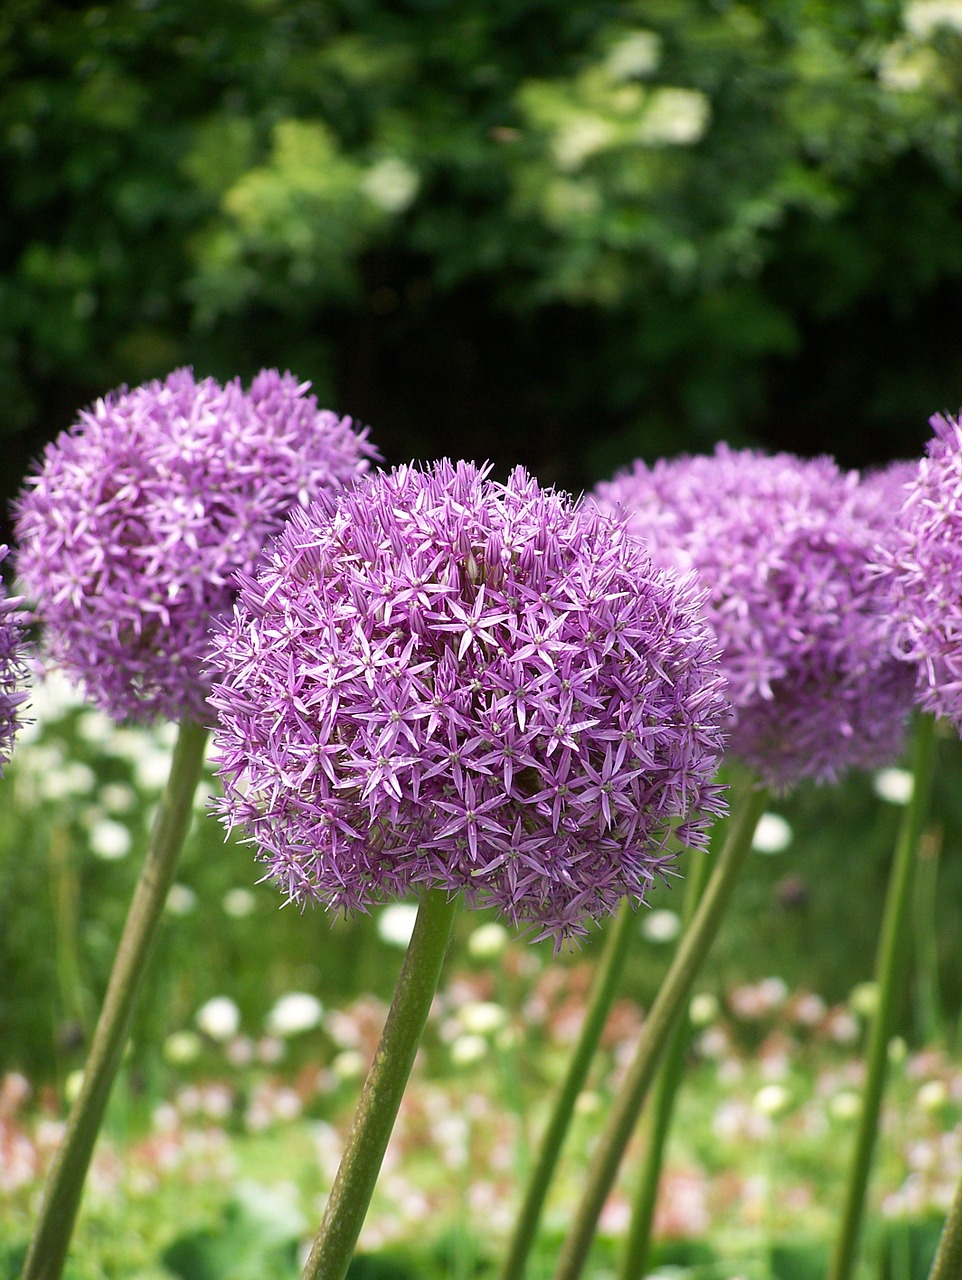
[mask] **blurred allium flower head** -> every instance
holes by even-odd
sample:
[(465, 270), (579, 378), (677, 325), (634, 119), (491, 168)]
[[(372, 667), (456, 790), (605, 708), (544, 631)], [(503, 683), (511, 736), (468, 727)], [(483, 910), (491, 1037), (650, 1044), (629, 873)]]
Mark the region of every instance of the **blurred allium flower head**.
[(347, 419), (319, 409), (307, 383), (273, 370), (259, 373), (246, 395), (237, 379), (222, 387), (211, 378), (196, 382), (190, 369), (180, 369), (166, 379), (110, 394), (80, 415), (77, 423), (47, 448), (37, 474), (29, 477), (17, 508), (18, 572), (44, 626), (50, 654), (102, 709), (118, 719), (205, 718), (208, 683), (201, 669), (212, 621), (228, 614), (236, 592), (231, 581), (235, 569), (252, 570), (293, 506), (308, 504), (322, 489), (352, 482), (365, 472), (375, 451)]
[(443, 462), (423, 471), (405, 466), (293, 514), (262, 570), (243, 578), (233, 621), (215, 637), (213, 664), (222, 677), (211, 694), (221, 722), (215, 740), (224, 787), (223, 818), (246, 829), (289, 899), (354, 910), (428, 886), (441, 886), (558, 939), (584, 930), (586, 919), (611, 911), (624, 893), (638, 902), (670, 861), (669, 836), (702, 845), (710, 817), (724, 807), (714, 777), (727, 711), (714, 643), (691, 582), (657, 570), (621, 522), (540, 487), (519, 468), (503, 486), (472, 464)]
[(892, 495), (904, 477), (881, 473), (865, 483), (827, 459), (803, 460), (788, 454), (766, 455), (719, 445), (714, 454), (634, 466), (596, 489), (595, 499), (602, 508), (628, 511), (631, 526), (658, 562), (694, 567), (708, 595), (706, 611), (718, 639), (736, 713), (730, 749), (778, 790), (809, 776), (830, 780), (849, 767), (867, 768), (893, 760), (900, 752), (911, 701), (911, 676), (891, 654), (890, 603), (871, 567), (879, 543), (891, 538), (895, 512)]
[[(27, 695), (25, 690), (27, 671), (23, 645), (23, 632), (17, 612), (20, 599), (8, 597), (0, 581), (0, 775), (12, 752), (15, 733), (19, 724), (19, 710)], [(0, 563), (6, 558), (9, 550), (6, 546), (0, 544)]]
[(904, 491), (904, 501), (897, 523), (897, 540), (893, 546), (884, 546), (881, 561), (893, 593), (898, 652), (917, 666), (918, 696), (923, 707), (950, 720), (962, 731), (962, 424), (958, 418), (936, 414), (929, 420), (935, 433)]

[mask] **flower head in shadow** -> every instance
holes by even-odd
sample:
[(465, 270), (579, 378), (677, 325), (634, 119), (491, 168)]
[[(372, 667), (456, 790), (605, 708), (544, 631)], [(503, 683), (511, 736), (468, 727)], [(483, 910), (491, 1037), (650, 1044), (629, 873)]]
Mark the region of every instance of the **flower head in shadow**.
[(682, 457), (650, 466), (640, 462), (594, 491), (602, 508), (626, 511), (632, 528), (659, 563), (694, 568), (708, 595), (706, 611), (718, 639), (736, 717), (729, 748), (772, 786), (783, 790), (806, 776), (830, 780), (849, 767), (869, 768), (899, 756), (911, 703), (911, 677), (891, 653), (891, 617), (887, 593), (872, 567), (879, 543), (891, 536), (896, 508), (890, 501), (899, 476), (876, 477), (864, 483), (855, 472), (844, 473), (828, 458), (805, 460), (786, 454), (769, 455), (720, 445), (711, 456)]

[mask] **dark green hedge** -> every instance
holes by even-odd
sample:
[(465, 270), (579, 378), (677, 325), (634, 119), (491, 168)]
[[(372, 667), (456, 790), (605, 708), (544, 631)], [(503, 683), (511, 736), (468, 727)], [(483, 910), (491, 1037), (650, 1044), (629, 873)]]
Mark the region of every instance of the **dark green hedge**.
[(854, 464), (917, 451), (927, 436), (927, 414), (962, 402), (962, 347), (956, 335), (962, 252), (962, 6), (888, 0), (635, 0), (381, 0), (132, 0), (93, 6), (13, 0), (0, 8), (0, 380), (7, 493), (15, 488), (26, 459), (91, 397), (187, 363), (224, 377), (278, 363), (314, 380), (323, 399), (370, 422), (389, 459), (452, 453), (525, 461), (547, 478), (577, 487), (634, 455), (706, 447), (717, 437), (833, 452)]

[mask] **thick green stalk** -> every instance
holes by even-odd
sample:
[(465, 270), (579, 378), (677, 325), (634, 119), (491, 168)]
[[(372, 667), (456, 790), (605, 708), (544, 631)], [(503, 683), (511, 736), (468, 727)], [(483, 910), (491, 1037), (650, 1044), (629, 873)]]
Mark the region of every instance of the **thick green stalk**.
[(938, 1248), (928, 1280), (958, 1280), (962, 1273), (962, 1179), (959, 1186), (943, 1227)]
[(517, 1221), (506, 1261), (501, 1273), (501, 1280), (520, 1280), (535, 1239), (541, 1212), (578, 1097), (583, 1087), (621, 977), (633, 934), (632, 927), (635, 917), (628, 900), (624, 898), (608, 936), (606, 945), (592, 989), (589, 1005), (576, 1047), (541, 1143), (536, 1166), (531, 1176)]
[[(620, 1269), (621, 1280), (635, 1280), (646, 1273), (652, 1226), (657, 1199), (665, 1148), (672, 1121), (675, 1099), (683, 1073), (685, 1055), (691, 1039), (691, 1030), (684, 1004), (678, 1011), (652, 1096), (651, 1121), (644, 1161), (634, 1203), (625, 1252)], [(702, 856), (689, 871), (683, 910), (683, 925), (689, 925), (704, 890), (711, 865), (708, 858)]]
[(878, 995), (869, 1035), (867, 1071), (858, 1129), (839, 1234), (829, 1273), (830, 1280), (849, 1280), (855, 1264), (858, 1242), (888, 1065), (888, 1047), (893, 1029), (897, 997), (906, 968), (913, 875), (918, 846), (928, 807), (933, 772), (935, 724), (931, 715), (917, 717), (913, 755), (914, 788), (901, 825), (888, 886), (875, 973)]
[(22, 1280), (59, 1280), (64, 1266), (89, 1163), (128, 1036), (137, 997), (182, 846), (190, 824), (193, 799), (203, 763), (208, 730), (187, 719), (180, 726), (168, 780), (151, 833), (147, 851), (118, 948), (106, 994), (85, 1067), (81, 1089), (68, 1118), (66, 1134), (50, 1170), (39, 1217), (22, 1274)]
[(449, 900), (442, 889), (430, 889), (423, 894), (412, 937), (373, 1063), (366, 1078), (347, 1143), (322, 1221), (303, 1272), (303, 1280), (343, 1280), (354, 1252), (437, 986), (457, 907), (457, 899)]
[(644, 1023), (634, 1059), (616, 1100), (587, 1175), (587, 1185), (561, 1253), (554, 1280), (576, 1280), (582, 1271), (599, 1218), (648, 1089), (652, 1081), (676, 1015), (688, 999), (694, 981), (714, 939), (767, 798), (767, 789), (754, 785), (731, 819), (726, 841), (689, 929), (684, 934), (666, 978)]

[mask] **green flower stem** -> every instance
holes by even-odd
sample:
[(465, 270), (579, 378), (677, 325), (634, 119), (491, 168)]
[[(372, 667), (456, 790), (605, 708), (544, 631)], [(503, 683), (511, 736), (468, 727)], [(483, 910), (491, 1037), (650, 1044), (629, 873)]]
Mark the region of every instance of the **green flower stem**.
[[(626, 1246), (620, 1269), (621, 1280), (632, 1280), (646, 1273), (652, 1226), (657, 1199), (665, 1148), (672, 1121), (675, 1099), (683, 1074), (685, 1057), (691, 1038), (691, 1028), (684, 1005), (678, 1010), (652, 1096), (651, 1121), (647, 1147), (635, 1198)], [(686, 891), (682, 916), (684, 927), (690, 923), (705, 888), (711, 866), (710, 860), (702, 855), (690, 868), (686, 881)]]
[(896, 1002), (906, 965), (914, 869), (921, 832), (927, 814), (932, 781), (936, 724), (930, 714), (917, 717), (913, 755), (914, 789), (900, 828), (889, 883), (876, 962), (877, 1004), (870, 1028), (867, 1069), (855, 1149), (850, 1170), (843, 1215), (829, 1274), (830, 1280), (849, 1280), (853, 1270), (887, 1072), (889, 1041), (892, 1035)]
[(738, 806), (731, 821), (725, 843), (689, 929), (685, 932), (670, 968), (642, 1028), (636, 1054), (613, 1108), (588, 1172), (586, 1188), (559, 1260), (554, 1280), (576, 1280), (586, 1260), (597, 1223), (666, 1043), (676, 1016), (689, 997), (692, 986), (716, 934), (740, 868), (750, 848), (752, 837), (767, 800), (768, 790), (755, 784)]
[(436, 989), (457, 908), (457, 899), (449, 900), (442, 889), (429, 889), (424, 893), (391, 1006), (373, 1062), (366, 1078), (352, 1127), (321, 1224), (303, 1272), (303, 1280), (344, 1280), (363, 1224)]
[(962, 1179), (959, 1186), (943, 1227), (938, 1248), (928, 1280), (957, 1280), (962, 1274)]
[(531, 1176), (517, 1221), (506, 1261), (501, 1273), (501, 1280), (521, 1280), (527, 1259), (533, 1245), (546, 1196), (578, 1097), (582, 1089), (618, 987), (632, 939), (635, 915), (627, 899), (623, 899), (611, 929), (592, 989), (589, 1005), (576, 1047), (541, 1143), (536, 1166)]
[(22, 1274), (22, 1280), (58, 1280), (62, 1274), (91, 1156), (128, 1036), (137, 997), (182, 846), (191, 821), (193, 799), (202, 768), (208, 730), (187, 719), (180, 726), (169, 777), (153, 826), (147, 850), (118, 949), (106, 994), (85, 1067), (81, 1089), (69, 1115), (65, 1136), (50, 1170), (38, 1221)]

